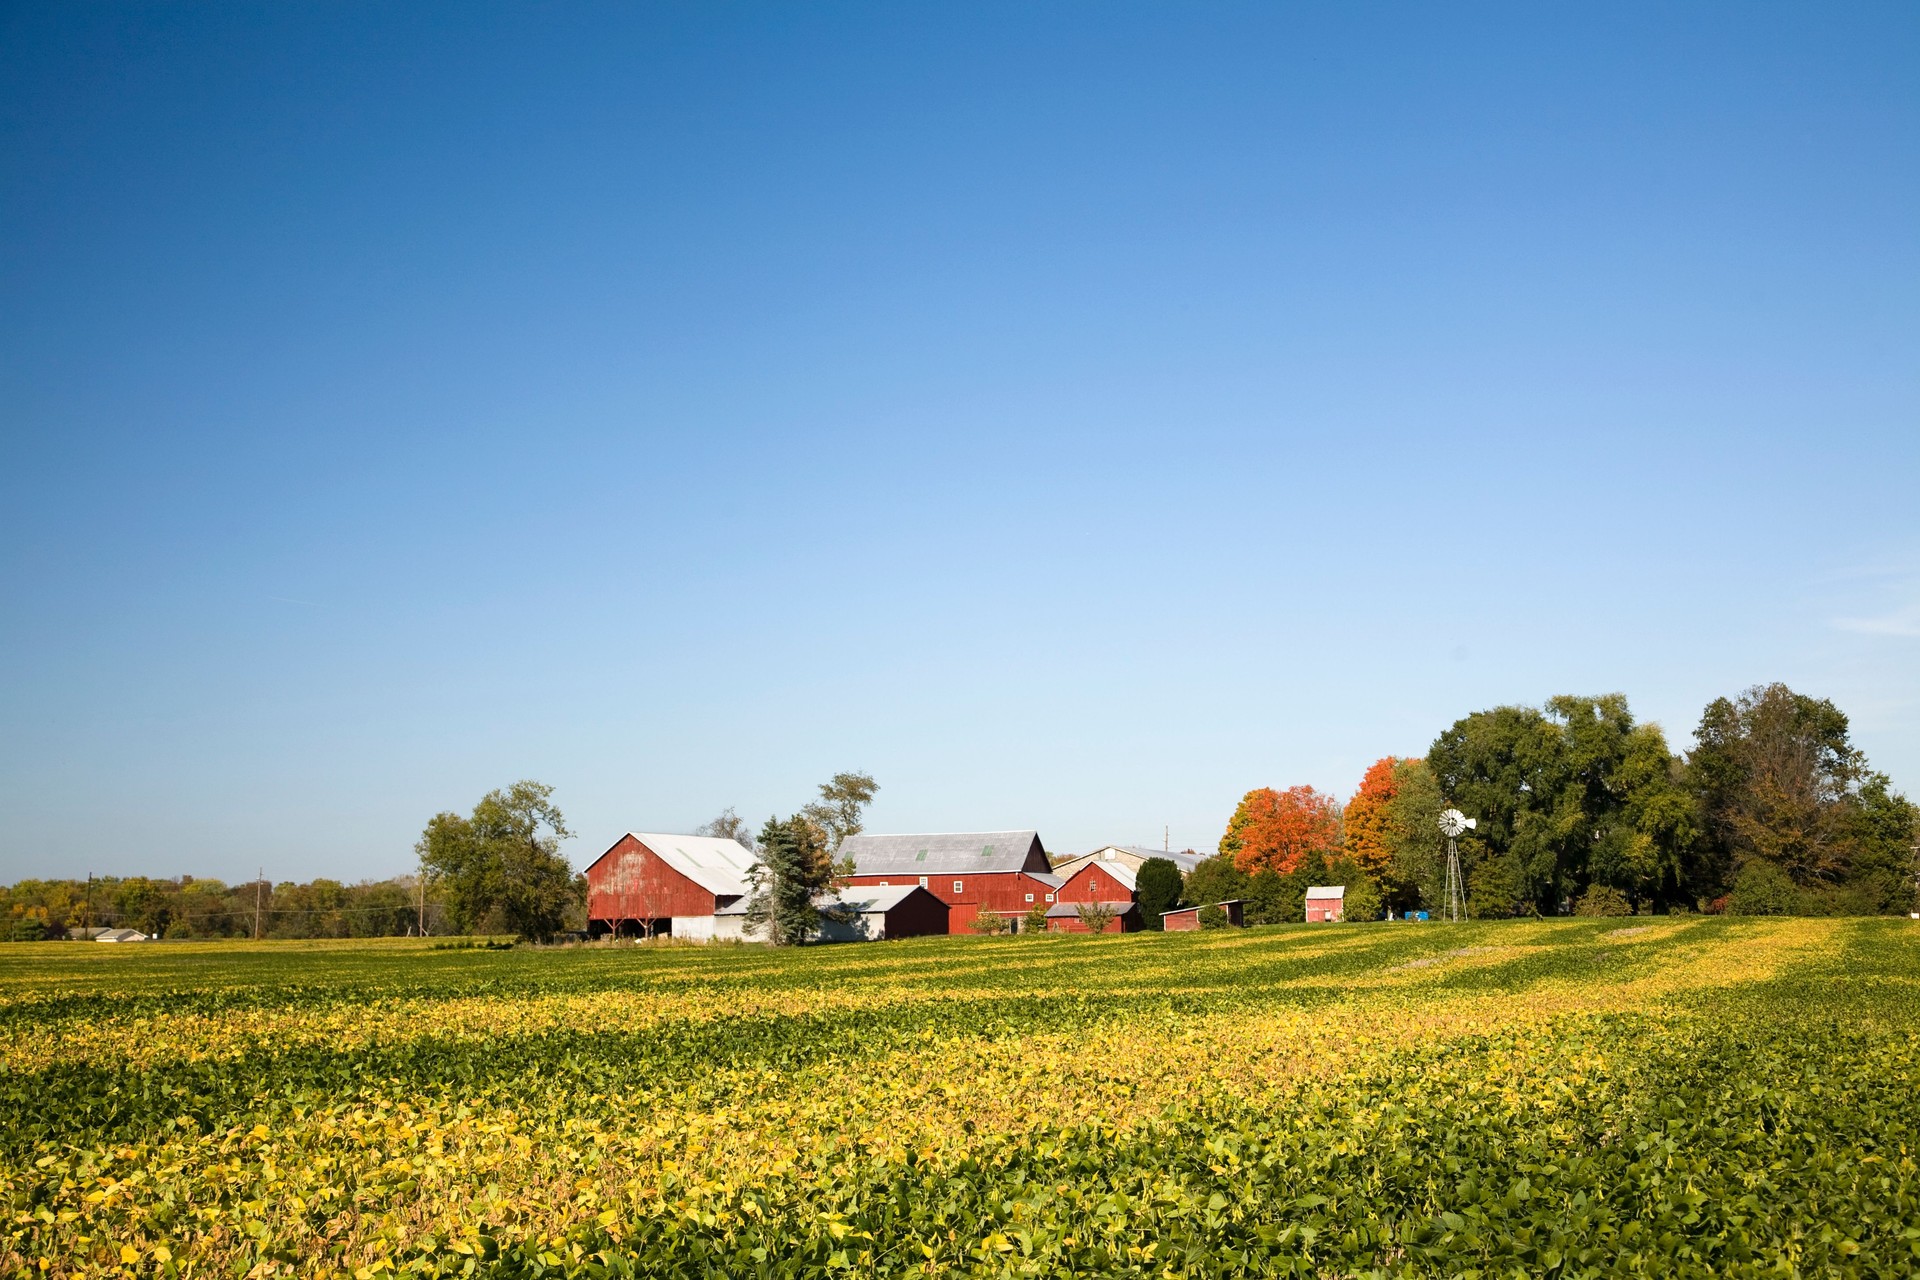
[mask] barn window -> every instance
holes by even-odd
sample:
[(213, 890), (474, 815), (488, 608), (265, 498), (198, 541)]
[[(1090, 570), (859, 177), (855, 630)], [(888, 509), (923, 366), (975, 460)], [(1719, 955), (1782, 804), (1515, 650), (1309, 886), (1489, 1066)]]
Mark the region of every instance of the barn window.
[(920, 876), (918, 879), (919, 887), (924, 888), (928, 887), (928, 877), (924, 876)]
[(953, 892), (957, 894), (963, 892), (963, 883), (960, 879), (953, 881)]
[(1024, 896), (1027, 903), (1032, 903), (1034, 900), (1034, 896), (1032, 893), (1028, 893)]
[(1044, 898), (1048, 902), (1053, 902), (1056, 896), (1052, 893), (1047, 893)]
[(889, 882), (883, 878), (879, 883), (879, 887), (889, 887)]

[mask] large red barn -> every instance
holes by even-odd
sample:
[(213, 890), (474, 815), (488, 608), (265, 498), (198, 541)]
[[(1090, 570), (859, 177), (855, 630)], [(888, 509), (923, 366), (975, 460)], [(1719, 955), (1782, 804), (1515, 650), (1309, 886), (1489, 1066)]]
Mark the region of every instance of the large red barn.
[(941, 899), (948, 907), (948, 933), (970, 933), (981, 911), (992, 911), (1017, 922), (1034, 906), (1051, 907), (1062, 881), (1051, 873), (1045, 850), (1036, 831), (998, 832), (852, 836), (841, 845), (841, 854), (852, 858), (856, 867), (847, 884), (857, 886), (919, 885)]
[(756, 855), (732, 839), (630, 832), (619, 839), (587, 868), (589, 930), (596, 934), (614, 933), (647, 936), (668, 935), (711, 938), (715, 914), (742, 901), (749, 891), (747, 876)]

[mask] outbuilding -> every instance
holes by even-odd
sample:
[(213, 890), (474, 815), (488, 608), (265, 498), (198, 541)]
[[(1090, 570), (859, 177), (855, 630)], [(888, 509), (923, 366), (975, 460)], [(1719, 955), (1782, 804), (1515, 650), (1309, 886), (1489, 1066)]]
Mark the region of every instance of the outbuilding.
[(1337, 922), (1343, 919), (1345, 886), (1310, 886), (1307, 891), (1305, 899), (1305, 921), (1310, 922)]
[(589, 932), (593, 935), (656, 936), (709, 939), (714, 936), (716, 914), (742, 901), (749, 892), (748, 875), (758, 858), (734, 839), (630, 832), (616, 841), (587, 868)]
[[(948, 907), (930, 892), (913, 884), (883, 888), (848, 888), (817, 901), (821, 921), (816, 940), (824, 942), (876, 941), (947, 933)], [(716, 913), (713, 934), (715, 940), (761, 941), (763, 932), (748, 926), (744, 899)]]
[(1199, 916), (1201, 911), (1208, 906), (1217, 907), (1226, 915), (1228, 924), (1235, 927), (1244, 927), (1244, 900), (1235, 899), (1211, 904), (1204, 904), (1181, 908), (1162, 913), (1163, 929), (1167, 931), (1198, 931), (1201, 927)]
[[(1050, 932), (1071, 933), (1086, 933), (1092, 931), (1082, 914), (1082, 909), (1094, 907), (1095, 903), (1091, 900), (1078, 902), (1058, 902), (1047, 911), (1047, 927)], [(1142, 926), (1137, 904), (1130, 899), (1099, 902), (1097, 905), (1105, 910), (1109, 919), (1100, 932), (1107, 933), (1137, 932)]]

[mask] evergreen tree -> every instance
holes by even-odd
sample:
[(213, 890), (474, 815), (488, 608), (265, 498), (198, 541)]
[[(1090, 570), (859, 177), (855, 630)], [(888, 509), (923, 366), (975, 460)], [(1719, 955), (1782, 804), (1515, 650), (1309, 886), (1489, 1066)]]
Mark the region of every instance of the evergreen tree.
[(824, 855), (824, 840), (817, 826), (803, 815), (783, 820), (770, 817), (760, 832), (758, 844), (759, 860), (750, 873), (751, 890), (746, 910), (748, 928), (761, 932), (774, 945), (799, 945), (819, 930), (820, 914), (815, 899), (830, 886), (830, 863)]
[(1136, 875), (1135, 896), (1146, 930), (1160, 930), (1163, 926), (1161, 914), (1178, 906), (1182, 890), (1182, 879), (1176, 864), (1169, 858), (1148, 858), (1140, 867)]

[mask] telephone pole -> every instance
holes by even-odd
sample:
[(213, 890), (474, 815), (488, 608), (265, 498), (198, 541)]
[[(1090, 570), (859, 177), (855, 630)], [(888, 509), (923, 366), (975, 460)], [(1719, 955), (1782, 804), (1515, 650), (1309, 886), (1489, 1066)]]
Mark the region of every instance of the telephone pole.
[(425, 911), (424, 892), (427, 872), (423, 860), (418, 873), (418, 936), (425, 937)]
[(256, 883), (256, 906), (253, 936), (255, 940), (259, 940), (261, 936), (264, 889), (264, 867), (261, 866)]

